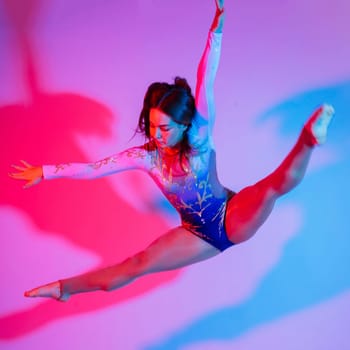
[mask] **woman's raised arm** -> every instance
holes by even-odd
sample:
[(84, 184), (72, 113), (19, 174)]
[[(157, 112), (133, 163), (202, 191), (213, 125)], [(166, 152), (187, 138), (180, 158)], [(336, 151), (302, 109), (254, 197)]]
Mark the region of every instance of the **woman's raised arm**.
[(224, 22), (224, 0), (215, 0), (216, 7), (216, 11), (210, 30), (204, 51), (199, 64), (197, 72), (197, 82), (195, 96), (196, 104), (196, 108), (199, 114), (201, 120), (200, 125), (204, 122), (208, 123), (210, 134), (214, 125), (215, 117), (214, 95), (213, 90), (215, 78), (220, 58), (221, 46), (222, 30)]

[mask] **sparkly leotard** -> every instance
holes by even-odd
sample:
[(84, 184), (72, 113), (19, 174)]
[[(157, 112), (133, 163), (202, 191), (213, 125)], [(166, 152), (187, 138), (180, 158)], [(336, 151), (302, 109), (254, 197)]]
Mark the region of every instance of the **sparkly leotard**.
[(221, 251), (225, 250), (234, 244), (228, 239), (225, 227), (225, 218), (227, 202), (235, 193), (227, 189), (220, 184), (217, 176), (216, 167), (216, 156), (215, 151), (211, 149), (203, 154), (190, 158), (190, 167), (180, 176), (175, 176), (170, 172), (165, 171), (164, 167), (160, 166), (156, 155), (151, 154), (152, 166), (149, 173), (167, 198), (180, 215), (182, 222), (182, 226), (209, 243)]

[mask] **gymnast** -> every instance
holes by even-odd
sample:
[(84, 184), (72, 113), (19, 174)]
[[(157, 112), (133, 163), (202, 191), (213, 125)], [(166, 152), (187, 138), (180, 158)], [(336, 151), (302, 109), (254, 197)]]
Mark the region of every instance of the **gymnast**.
[(115, 290), (146, 274), (175, 269), (213, 257), (230, 247), (245, 241), (252, 237), (270, 214), (277, 199), (295, 187), (302, 179), (315, 146), (326, 142), (327, 129), (334, 113), (333, 106), (324, 105), (317, 109), (305, 124), (295, 145), (280, 165), (269, 175), (251, 186), (247, 187), (236, 193), (226, 188), (219, 182), (216, 170), (216, 155), (213, 140), (213, 129), (215, 117), (213, 94), (213, 87), (220, 56), (222, 33), (225, 15), (224, 0), (215, 0), (216, 10), (197, 72), (197, 83), (194, 97), (186, 80), (177, 76), (172, 84), (157, 82), (150, 85), (145, 95), (143, 106), (138, 123), (138, 131), (145, 135), (146, 143), (138, 147), (134, 147), (93, 163), (72, 163), (53, 165), (33, 166), (23, 160), (21, 166), (13, 165), (17, 172), (9, 174), (12, 178), (26, 181), (25, 188), (39, 183), (43, 179), (67, 178), (84, 179), (91, 179), (132, 169), (140, 169), (148, 173), (181, 217), (181, 225), (168, 231), (142, 251), (117, 264), (69, 278), (56, 281), (25, 292), (26, 297), (48, 297), (65, 302), (71, 295), (99, 290), (108, 291)]

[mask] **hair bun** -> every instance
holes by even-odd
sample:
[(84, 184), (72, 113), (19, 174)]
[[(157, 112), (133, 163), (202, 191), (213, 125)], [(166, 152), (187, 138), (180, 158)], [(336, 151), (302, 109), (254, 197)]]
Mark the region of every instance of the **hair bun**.
[(185, 89), (187, 92), (191, 93), (191, 88), (188, 83), (186, 79), (177, 76), (174, 80), (174, 84), (177, 88), (178, 87)]

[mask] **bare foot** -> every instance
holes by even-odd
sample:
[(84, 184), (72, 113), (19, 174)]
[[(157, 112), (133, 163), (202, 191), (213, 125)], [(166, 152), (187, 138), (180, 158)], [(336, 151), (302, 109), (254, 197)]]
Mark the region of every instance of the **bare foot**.
[(61, 287), (61, 283), (58, 281), (56, 281), (33, 289), (25, 292), (23, 296), (30, 297), (43, 297), (50, 298), (61, 301), (65, 301), (69, 299), (69, 295), (62, 294)]
[(313, 145), (320, 145), (326, 143), (328, 127), (332, 119), (335, 112), (333, 107), (330, 105), (324, 104), (314, 112), (314, 113), (310, 118), (305, 125), (305, 128), (309, 134), (311, 139), (310, 142)]

